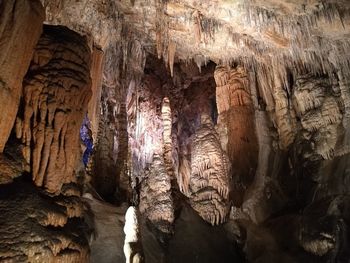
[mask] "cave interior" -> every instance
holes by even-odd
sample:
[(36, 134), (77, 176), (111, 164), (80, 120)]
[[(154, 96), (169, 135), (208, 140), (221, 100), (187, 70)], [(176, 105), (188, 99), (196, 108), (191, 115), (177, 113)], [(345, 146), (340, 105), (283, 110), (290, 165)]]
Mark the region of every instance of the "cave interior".
[(0, 262), (87, 263), (227, 263), (231, 262), (264, 263), (350, 263), (350, 0), (342, 0), (14, 0), (0, 0)]

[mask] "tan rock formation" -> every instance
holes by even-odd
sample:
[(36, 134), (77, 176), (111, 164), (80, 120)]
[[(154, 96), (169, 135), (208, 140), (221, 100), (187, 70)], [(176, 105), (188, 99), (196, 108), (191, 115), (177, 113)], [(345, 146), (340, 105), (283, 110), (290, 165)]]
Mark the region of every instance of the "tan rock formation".
[(170, 178), (166, 170), (164, 162), (163, 157), (158, 155), (154, 155), (153, 161), (145, 175), (145, 179), (141, 182), (140, 197), (140, 211), (146, 218), (152, 222), (157, 229), (164, 233), (168, 234), (172, 232), (172, 225), (174, 221), (174, 211), (172, 199), (171, 194), (171, 183)]
[(296, 135), (296, 124), (295, 113), (293, 108), (290, 102), (286, 91), (280, 82), (276, 80), (276, 87), (274, 88), (273, 97), (275, 101), (275, 124), (279, 135), (280, 147), (282, 150), (286, 150), (293, 142)]
[[(293, 99), (295, 109), (300, 119), (301, 126), (303, 131), (303, 137), (309, 141), (311, 147), (309, 151), (305, 152), (304, 158), (311, 159), (317, 158), (317, 154), (324, 159), (333, 159), (334, 157), (339, 151), (339, 147), (342, 148), (347, 145), (339, 145), (337, 148), (337, 142), (342, 136), (344, 129), (342, 125), (343, 115), (343, 103), (338, 83), (330, 83), (330, 79), (322, 78), (318, 78), (308, 74), (309, 75), (299, 76), (296, 81)], [(343, 149), (340, 149), (340, 153), (344, 154)]]
[(172, 134), (172, 115), (170, 103), (169, 98), (165, 97), (163, 100), (161, 112), (162, 112), (163, 130), (164, 156), (164, 160), (165, 164), (168, 174), (171, 179), (174, 179), (173, 157)]
[(100, 107), (101, 99), (102, 82), (104, 55), (103, 51), (98, 48), (94, 46), (92, 53), (91, 72), (91, 85), (92, 95), (88, 105), (88, 115), (91, 125), (93, 141), (97, 141), (97, 136), (99, 124)]
[(224, 222), (229, 212), (230, 204), (229, 198), (230, 188), (229, 160), (221, 147), (219, 138), (209, 117), (209, 116), (202, 115), (201, 125), (196, 132), (192, 145), (191, 158), (191, 175), (189, 179), (189, 186), (190, 192), (189, 197), (191, 202), (191, 206), (197, 211), (202, 218), (213, 225), (216, 225)]
[(36, 1), (23, 0), (19, 1), (2, 1), (0, 4), (0, 46), (1, 50), (0, 55), (0, 109), (2, 113), (0, 116), (0, 153), (2, 152), (9, 137), (12, 128), (14, 124), (22, 92), (22, 80), (29, 66), (33, 53), (34, 48), (40, 36), (42, 29), (42, 24), (45, 17), (44, 11), (39, 0)]
[(216, 99), (218, 111), (218, 130), (223, 148), (226, 152), (232, 165), (232, 173), (234, 181), (233, 194), (233, 200), (236, 205), (240, 205), (242, 201), (243, 192), (252, 182), (254, 178), (257, 163), (258, 153), (257, 140), (255, 132), (254, 109), (247, 73), (241, 66), (233, 69), (224, 66), (220, 66), (215, 69), (214, 76), (217, 85), (216, 92)]
[(52, 263), (61, 262), (88, 262), (89, 258), (89, 248), (87, 240), (87, 227), (83, 221), (79, 218), (69, 219), (73, 216), (66, 207), (59, 204), (61, 199), (65, 198), (66, 204), (70, 203), (66, 197), (60, 196), (53, 198), (46, 196), (31, 184), (19, 181), (8, 185), (1, 186), (0, 211), (0, 262), (48, 262)]
[(36, 185), (46, 188), (48, 192), (58, 193), (63, 184), (76, 181), (74, 172), (80, 152), (79, 139), (79, 129), (91, 95), (90, 86), (90, 52), (84, 38), (69, 29), (62, 27), (44, 26), (44, 32), (39, 41), (35, 51), (31, 65), (23, 84), (23, 111), (17, 119), (16, 128), (17, 137), (21, 139), (25, 146), (24, 155)]

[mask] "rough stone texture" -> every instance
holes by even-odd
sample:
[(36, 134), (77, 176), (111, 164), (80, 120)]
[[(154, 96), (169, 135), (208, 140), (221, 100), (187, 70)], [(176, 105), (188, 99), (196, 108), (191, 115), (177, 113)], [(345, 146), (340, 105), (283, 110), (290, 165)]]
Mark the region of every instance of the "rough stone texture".
[(71, 0), (67, 1), (55, 0), (41, 0), (46, 12), (46, 22), (55, 25), (64, 25), (77, 32), (88, 37), (91, 41), (91, 44), (95, 44), (103, 49), (107, 48), (110, 44), (115, 42), (120, 34), (120, 30), (117, 13), (114, 1), (89, 1), (87, 2)]
[(216, 68), (214, 75), (217, 87), (216, 90), (216, 100), (218, 111), (218, 129), (223, 148), (227, 153), (232, 166), (233, 186), (233, 200), (236, 205), (241, 205), (244, 191), (252, 182), (254, 178), (257, 164), (256, 162), (258, 154), (256, 132), (255, 134), (254, 111), (252, 98), (250, 89), (248, 76), (246, 72), (242, 67), (232, 69), (222, 66)]
[(22, 147), (17, 143), (10, 140), (5, 148), (3, 153), (0, 154), (0, 168), (1, 172), (0, 181), (0, 185), (3, 184), (7, 184), (12, 182), (14, 178), (21, 176), (24, 171), (24, 165), (25, 161), (23, 157), (22, 156)]
[(79, 137), (79, 130), (91, 95), (90, 84), (90, 52), (83, 37), (64, 27), (45, 26), (43, 34), (40, 39), (34, 53), (31, 65), (23, 83), (23, 111), (19, 112), (16, 124), (17, 137), (21, 139), (24, 145), (24, 155), (36, 185), (46, 188), (48, 192), (57, 193), (61, 190), (62, 185), (76, 180), (74, 170), (76, 166), (80, 152)]
[(152, 165), (148, 168), (148, 172), (145, 173), (145, 177), (141, 183), (140, 196), (140, 204), (139, 208), (141, 213), (160, 231), (167, 234), (172, 232), (172, 225), (174, 221), (174, 210), (171, 193), (171, 183), (170, 178), (167, 172), (162, 156), (154, 155)]
[(91, 85), (92, 95), (89, 101), (88, 110), (88, 116), (91, 123), (92, 135), (94, 141), (97, 141), (97, 136), (99, 124), (101, 96), (102, 86), (103, 68), (104, 62), (104, 55), (103, 51), (98, 48), (94, 46), (92, 53), (91, 72)]
[(0, 191), (0, 232), (1, 236), (0, 249), (0, 262), (7, 262), (88, 262), (89, 258), (88, 231), (87, 227), (80, 217), (81, 213), (76, 212), (79, 206), (82, 208), (81, 202), (73, 197), (67, 197), (60, 195), (53, 198), (46, 195), (31, 183), (18, 180), (9, 185), (2, 185)]
[(161, 111), (162, 112), (163, 130), (163, 141), (164, 147), (163, 145), (164, 155), (164, 160), (167, 171), (168, 174), (171, 179), (174, 179), (174, 174), (173, 155), (172, 134), (172, 115), (170, 102), (169, 98), (166, 97), (163, 99)]
[[(348, 219), (346, 201), (333, 206), (328, 203), (346, 199), (349, 191), (350, 99), (349, 40), (350, 2), (345, 0), (284, 1), (280, 0), (150, 1), (109, 0), (73, 1), (44, 0), (49, 23), (60, 23), (88, 36), (90, 46), (97, 45), (105, 51), (106, 59), (103, 81), (101, 126), (97, 141), (101, 139), (100, 153), (105, 167), (117, 167), (116, 172), (103, 172), (100, 182), (116, 184), (110, 190), (117, 196), (121, 184), (126, 190), (130, 179), (133, 190), (133, 198), (129, 198), (134, 204), (138, 204), (137, 198), (140, 193), (142, 211), (153, 211), (156, 218), (162, 216), (161, 206), (155, 201), (159, 190), (151, 189), (153, 180), (170, 190), (165, 195), (168, 199), (175, 191), (176, 186), (169, 187), (170, 158), (179, 188), (186, 195), (193, 190), (189, 186), (195, 177), (192, 160), (198, 156), (192, 143), (201, 124), (200, 117), (204, 114), (209, 115), (218, 132), (222, 147), (227, 153), (232, 164), (232, 190), (227, 202), (234, 201), (231, 215), (236, 225), (228, 235), (239, 242), (249, 262), (347, 262)], [(175, 258), (166, 253), (166, 249), (155, 245), (156, 241), (146, 246), (153, 248), (152, 262)], [(171, 112), (164, 110), (164, 119), (161, 110), (164, 97), (170, 100)], [(197, 216), (196, 227), (204, 222)], [(188, 198), (180, 195), (181, 202), (186, 202)], [(193, 253), (192, 262), (199, 256)], [(213, 248), (213, 243), (203, 242)], [(181, 223), (181, 217), (174, 223)], [(216, 91), (213, 75), (217, 83)], [(211, 253), (203, 261), (212, 257)]]
[(0, 6), (0, 96), (0, 109), (2, 113), (0, 116), (0, 153), (3, 152), (6, 142), (10, 135), (16, 116), (22, 92), (22, 81), (31, 61), (33, 50), (40, 36), (42, 29), (42, 24), (45, 17), (44, 11), (39, 1), (22, 0), (20, 1), (1, 1)]
[(222, 150), (218, 134), (216, 133), (209, 116), (203, 115), (201, 119), (201, 125), (196, 132), (192, 145), (191, 154), (191, 173), (189, 181), (189, 196), (192, 206), (199, 214), (202, 218), (213, 225), (223, 223), (226, 219), (229, 212), (230, 205), (229, 198), (230, 189), (229, 162), (225, 152)]

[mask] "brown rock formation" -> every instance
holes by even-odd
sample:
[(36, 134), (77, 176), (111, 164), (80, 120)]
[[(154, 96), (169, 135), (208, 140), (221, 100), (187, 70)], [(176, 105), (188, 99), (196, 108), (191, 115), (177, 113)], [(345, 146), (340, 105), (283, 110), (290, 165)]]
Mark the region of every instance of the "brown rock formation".
[(172, 225), (174, 221), (174, 211), (172, 199), (171, 194), (171, 183), (170, 178), (165, 167), (164, 161), (162, 156), (154, 155), (153, 161), (145, 175), (145, 179), (141, 182), (140, 197), (140, 212), (149, 220), (153, 223), (156, 228), (162, 232), (167, 234), (172, 232)]
[(91, 85), (92, 95), (88, 105), (88, 115), (91, 125), (93, 141), (97, 141), (97, 136), (99, 124), (101, 96), (102, 84), (103, 66), (104, 54), (102, 50), (94, 46), (92, 53), (91, 72)]
[(203, 219), (209, 222), (213, 225), (222, 223), (225, 221), (229, 211), (230, 205), (229, 197), (230, 187), (229, 165), (229, 161), (225, 153), (222, 149), (218, 135), (215, 130), (209, 116), (202, 115), (201, 125), (196, 132), (192, 145), (191, 158), (191, 175), (189, 181), (189, 185), (190, 193), (189, 197), (191, 202), (192, 207), (196, 210)]
[(42, 29), (42, 25), (45, 15), (39, 0), (36, 1), (23, 0), (19, 1), (2, 1), (0, 4), (0, 92), (0, 109), (2, 113), (0, 116), (0, 152), (2, 152), (8, 139), (15, 120), (22, 92), (22, 80), (29, 66), (32, 56), (34, 48), (40, 36)]
[(54, 198), (48, 197), (30, 183), (18, 181), (8, 185), (1, 186), (0, 205), (0, 232), (1, 236), (0, 249), (0, 262), (88, 262), (89, 258), (89, 248), (87, 240), (88, 229), (77, 213), (72, 213), (67, 206), (74, 207), (77, 203), (72, 203), (65, 197), (60, 195)]
[(174, 174), (173, 161), (172, 156), (173, 158), (172, 133), (172, 114), (171, 109), (170, 102), (168, 97), (164, 97), (161, 110), (162, 114), (163, 128), (163, 133), (164, 155), (164, 160), (165, 164), (168, 174), (171, 179), (174, 179)]
[(227, 152), (230, 161), (232, 165), (232, 172), (234, 181), (233, 194), (233, 200), (236, 205), (240, 205), (242, 201), (243, 192), (252, 182), (254, 178), (256, 169), (258, 153), (257, 142), (255, 131), (254, 114), (254, 110), (247, 73), (241, 66), (234, 69), (224, 67), (217, 67), (214, 74), (215, 80), (217, 85), (216, 92), (216, 99), (218, 111), (218, 128), (223, 149)]
[(63, 184), (76, 181), (74, 172), (80, 151), (79, 140), (79, 129), (91, 94), (90, 87), (90, 52), (83, 37), (63, 27), (44, 26), (44, 32), (37, 45), (29, 71), (26, 76), (23, 85), (23, 111), (19, 115), (16, 125), (17, 138), (21, 138), (24, 145), (24, 155), (33, 177), (35, 184), (46, 188), (48, 192), (56, 193), (60, 191)]

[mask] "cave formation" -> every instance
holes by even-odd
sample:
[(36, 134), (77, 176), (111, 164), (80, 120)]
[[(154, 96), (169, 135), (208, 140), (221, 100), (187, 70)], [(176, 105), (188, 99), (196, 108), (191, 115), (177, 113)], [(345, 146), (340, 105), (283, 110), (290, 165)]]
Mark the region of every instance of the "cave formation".
[(0, 262), (71, 262), (184, 263), (269, 262), (350, 263), (350, 97), (350, 2), (346, 0), (260, 0), (177, 0), (0, 0)]

